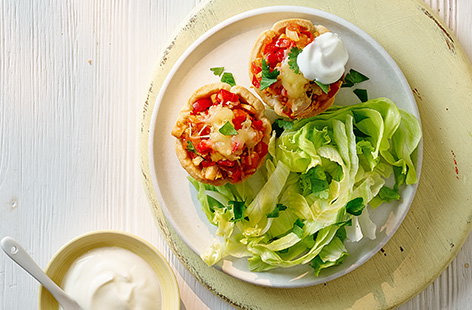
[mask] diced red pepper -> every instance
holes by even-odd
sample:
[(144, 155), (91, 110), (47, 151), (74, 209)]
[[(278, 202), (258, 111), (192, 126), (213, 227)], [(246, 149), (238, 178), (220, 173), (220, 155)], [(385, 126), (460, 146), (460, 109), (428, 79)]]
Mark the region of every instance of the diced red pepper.
[(262, 120), (253, 120), (252, 122), (252, 126), (257, 130), (262, 131), (264, 130), (264, 128)]
[(257, 88), (260, 88), (260, 82), (258, 78), (254, 75), (252, 81), (252, 85)]
[(212, 104), (212, 103), (211, 99), (207, 98), (202, 98), (197, 100), (192, 104), (193, 108), (193, 111), (197, 113), (202, 112), (208, 109)]
[(242, 128), (242, 124), (247, 118), (247, 114), (243, 111), (240, 109), (234, 109), (233, 112), (235, 116), (232, 121), (233, 124), (235, 129), (238, 130)]
[(224, 89), (222, 89), (218, 91), (217, 96), (217, 100), (219, 103), (228, 102), (236, 102), (239, 100), (239, 96)]
[(216, 163), (210, 160), (205, 160), (201, 162), (202, 167), (207, 167), (211, 166), (216, 165)]
[(259, 65), (254, 61), (253, 63), (252, 61), (251, 68), (251, 72), (255, 75), (262, 71), (261, 65), (259, 63)]
[(225, 167), (233, 167), (237, 164), (236, 163), (235, 161), (227, 160), (220, 160), (216, 163), (219, 165)]
[(208, 141), (208, 140), (201, 140), (200, 142), (196, 144), (195, 148), (197, 152), (201, 154), (205, 154), (211, 151), (213, 149)]

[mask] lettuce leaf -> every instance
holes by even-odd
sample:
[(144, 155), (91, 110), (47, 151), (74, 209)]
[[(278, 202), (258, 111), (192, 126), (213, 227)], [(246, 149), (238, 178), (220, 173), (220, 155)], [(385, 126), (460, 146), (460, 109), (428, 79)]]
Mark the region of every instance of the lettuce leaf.
[[(222, 239), (215, 241), (202, 258), (210, 266), (226, 256), (247, 257), (250, 269), (254, 271), (263, 271), (294, 266), (300, 264), (309, 264), (313, 267), (315, 276), (324, 269), (340, 264), (348, 254), (343, 242), (347, 239), (356, 242), (364, 238), (375, 239), (377, 228), (370, 218), (369, 209), (380, 205), (386, 201), (400, 199), (399, 187), (417, 182), (415, 160), (416, 150), (421, 138), (421, 128), (415, 117), (397, 108), (393, 102), (386, 98), (379, 98), (349, 106), (333, 106), (323, 113), (311, 118), (290, 122), (279, 120), (278, 131), (273, 133), (269, 145), (269, 154), (263, 166), (252, 176), (242, 183), (213, 186), (201, 183), (189, 178), (197, 191), (197, 197), (209, 221), (218, 227), (216, 235)], [(395, 179), (394, 188), (386, 187), (386, 180), (391, 177)]]

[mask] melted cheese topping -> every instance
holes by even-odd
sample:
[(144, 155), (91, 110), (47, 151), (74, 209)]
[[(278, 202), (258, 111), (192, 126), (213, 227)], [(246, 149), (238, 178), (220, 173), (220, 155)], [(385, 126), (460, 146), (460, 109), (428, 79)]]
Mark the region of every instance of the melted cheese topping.
[(230, 158), (232, 157), (232, 136), (228, 136), (221, 134), (218, 130), (218, 128), (213, 128), (212, 132), (210, 134), (210, 140), (212, 141), (213, 145), (213, 149), (225, 156), (225, 157)]
[(234, 118), (234, 114), (233, 112), (229, 107), (225, 107), (220, 105), (214, 105), (209, 108), (209, 109), (207, 122), (210, 124), (221, 127), (222, 126), (227, 122), (232, 122), (230, 121)]
[(242, 128), (238, 130), (238, 135), (234, 136), (234, 141), (241, 145), (241, 146), (245, 145), (249, 148), (250, 148), (254, 147), (257, 143), (255, 142), (258, 142), (257, 135), (257, 131), (252, 128), (251, 126), (251, 122), (248, 118), (246, 121), (242, 123)]
[(213, 149), (218, 153), (212, 153), (211, 157), (213, 161), (217, 161), (226, 158), (230, 160), (237, 160), (245, 145), (250, 148), (254, 147), (259, 142), (261, 133), (260, 133), (251, 127), (252, 123), (250, 119), (246, 119), (242, 124), (242, 128), (238, 130), (238, 134), (233, 136), (224, 135), (218, 131), (222, 126), (228, 122), (232, 124), (232, 120), (234, 117), (234, 113), (230, 108), (219, 105), (215, 105), (210, 108), (206, 121), (207, 124), (211, 126), (211, 132), (209, 138), (211, 140)]
[(298, 74), (294, 72), (286, 61), (284, 61), (281, 66), (280, 71), (280, 75), (279, 75), (281, 82), (283, 86), (286, 90), (289, 98), (299, 98), (304, 96), (306, 92), (305, 85), (309, 82), (302, 74)]

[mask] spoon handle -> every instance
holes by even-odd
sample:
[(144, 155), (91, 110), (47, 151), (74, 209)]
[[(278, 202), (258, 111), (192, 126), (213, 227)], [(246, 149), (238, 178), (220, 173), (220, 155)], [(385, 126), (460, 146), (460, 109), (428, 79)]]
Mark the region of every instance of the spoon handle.
[(57, 284), (50, 279), (36, 263), (31, 257), (21, 246), (16, 240), (10, 237), (4, 237), (0, 243), (1, 247), (6, 254), (21, 267), (42, 284), (59, 302), (65, 306), (63, 303), (68, 304), (70, 303), (70, 299)]

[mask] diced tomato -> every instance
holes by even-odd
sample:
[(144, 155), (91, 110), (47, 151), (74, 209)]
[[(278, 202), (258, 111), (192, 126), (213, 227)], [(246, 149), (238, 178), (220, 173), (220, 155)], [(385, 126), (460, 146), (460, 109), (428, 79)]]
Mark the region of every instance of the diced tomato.
[(207, 98), (202, 98), (197, 100), (192, 104), (193, 108), (193, 111), (197, 113), (202, 112), (208, 109), (212, 104), (212, 103), (211, 99)]
[(279, 58), (277, 54), (278, 53), (269, 53), (267, 56), (267, 60), (270, 67), (274, 67), (279, 62)]
[(211, 128), (207, 126), (208, 127), (206, 127), (201, 131), (200, 135), (209, 135), (211, 132)]
[(278, 58), (278, 62), (282, 62), (285, 56), (285, 54), (284, 50), (280, 50), (276, 52), (277, 58)]
[(225, 167), (233, 167), (237, 164), (236, 163), (235, 161), (227, 160), (220, 160), (216, 163), (219, 165)]
[(238, 167), (238, 169), (231, 172), (230, 177), (232, 182), (235, 183), (240, 181), (242, 177), (242, 172)]
[(257, 130), (262, 131), (264, 130), (264, 128), (262, 120), (253, 120), (252, 122), (252, 126)]
[(276, 52), (278, 50), (278, 46), (277, 48), (276, 45), (275, 40), (265, 46), (263, 52), (263, 54), (266, 54)]
[[(242, 124), (247, 118), (246, 114), (240, 110), (238, 109), (237, 109), (233, 111), (235, 115), (235, 118), (233, 118), (232, 122), (234, 126), (235, 129), (238, 130), (242, 128)], [(242, 112), (237, 112), (240, 111)]]
[(211, 166), (216, 165), (216, 163), (210, 160), (205, 160), (201, 162), (202, 167), (207, 167)]
[(266, 143), (262, 142), (261, 142), (257, 144), (254, 150), (256, 152), (259, 154), (260, 158), (264, 157), (268, 152), (268, 145)]
[(272, 68), (276, 66), (276, 65), (284, 60), (285, 54), (284, 50), (283, 49), (279, 49), (278, 51), (271, 53), (267, 54), (267, 61), (270, 67)]
[(224, 89), (222, 89), (218, 91), (217, 96), (217, 100), (219, 103), (228, 102), (236, 102), (239, 100), (239, 96)]
[(292, 45), (292, 43), (294, 42), (287, 38), (280, 38), (276, 40), (275, 46), (279, 48), (286, 49)]
[(246, 171), (250, 171), (256, 169), (260, 161), (260, 157), (258, 153), (254, 152), (252, 152), (246, 156), (242, 157), (242, 161), (243, 169)]
[(257, 88), (260, 88), (260, 82), (258, 78), (254, 75), (252, 81), (252, 85)]
[(211, 151), (213, 149), (208, 141), (208, 140), (201, 140), (200, 142), (196, 144), (195, 148), (197, 152), (201, 154), (205, 154)]

